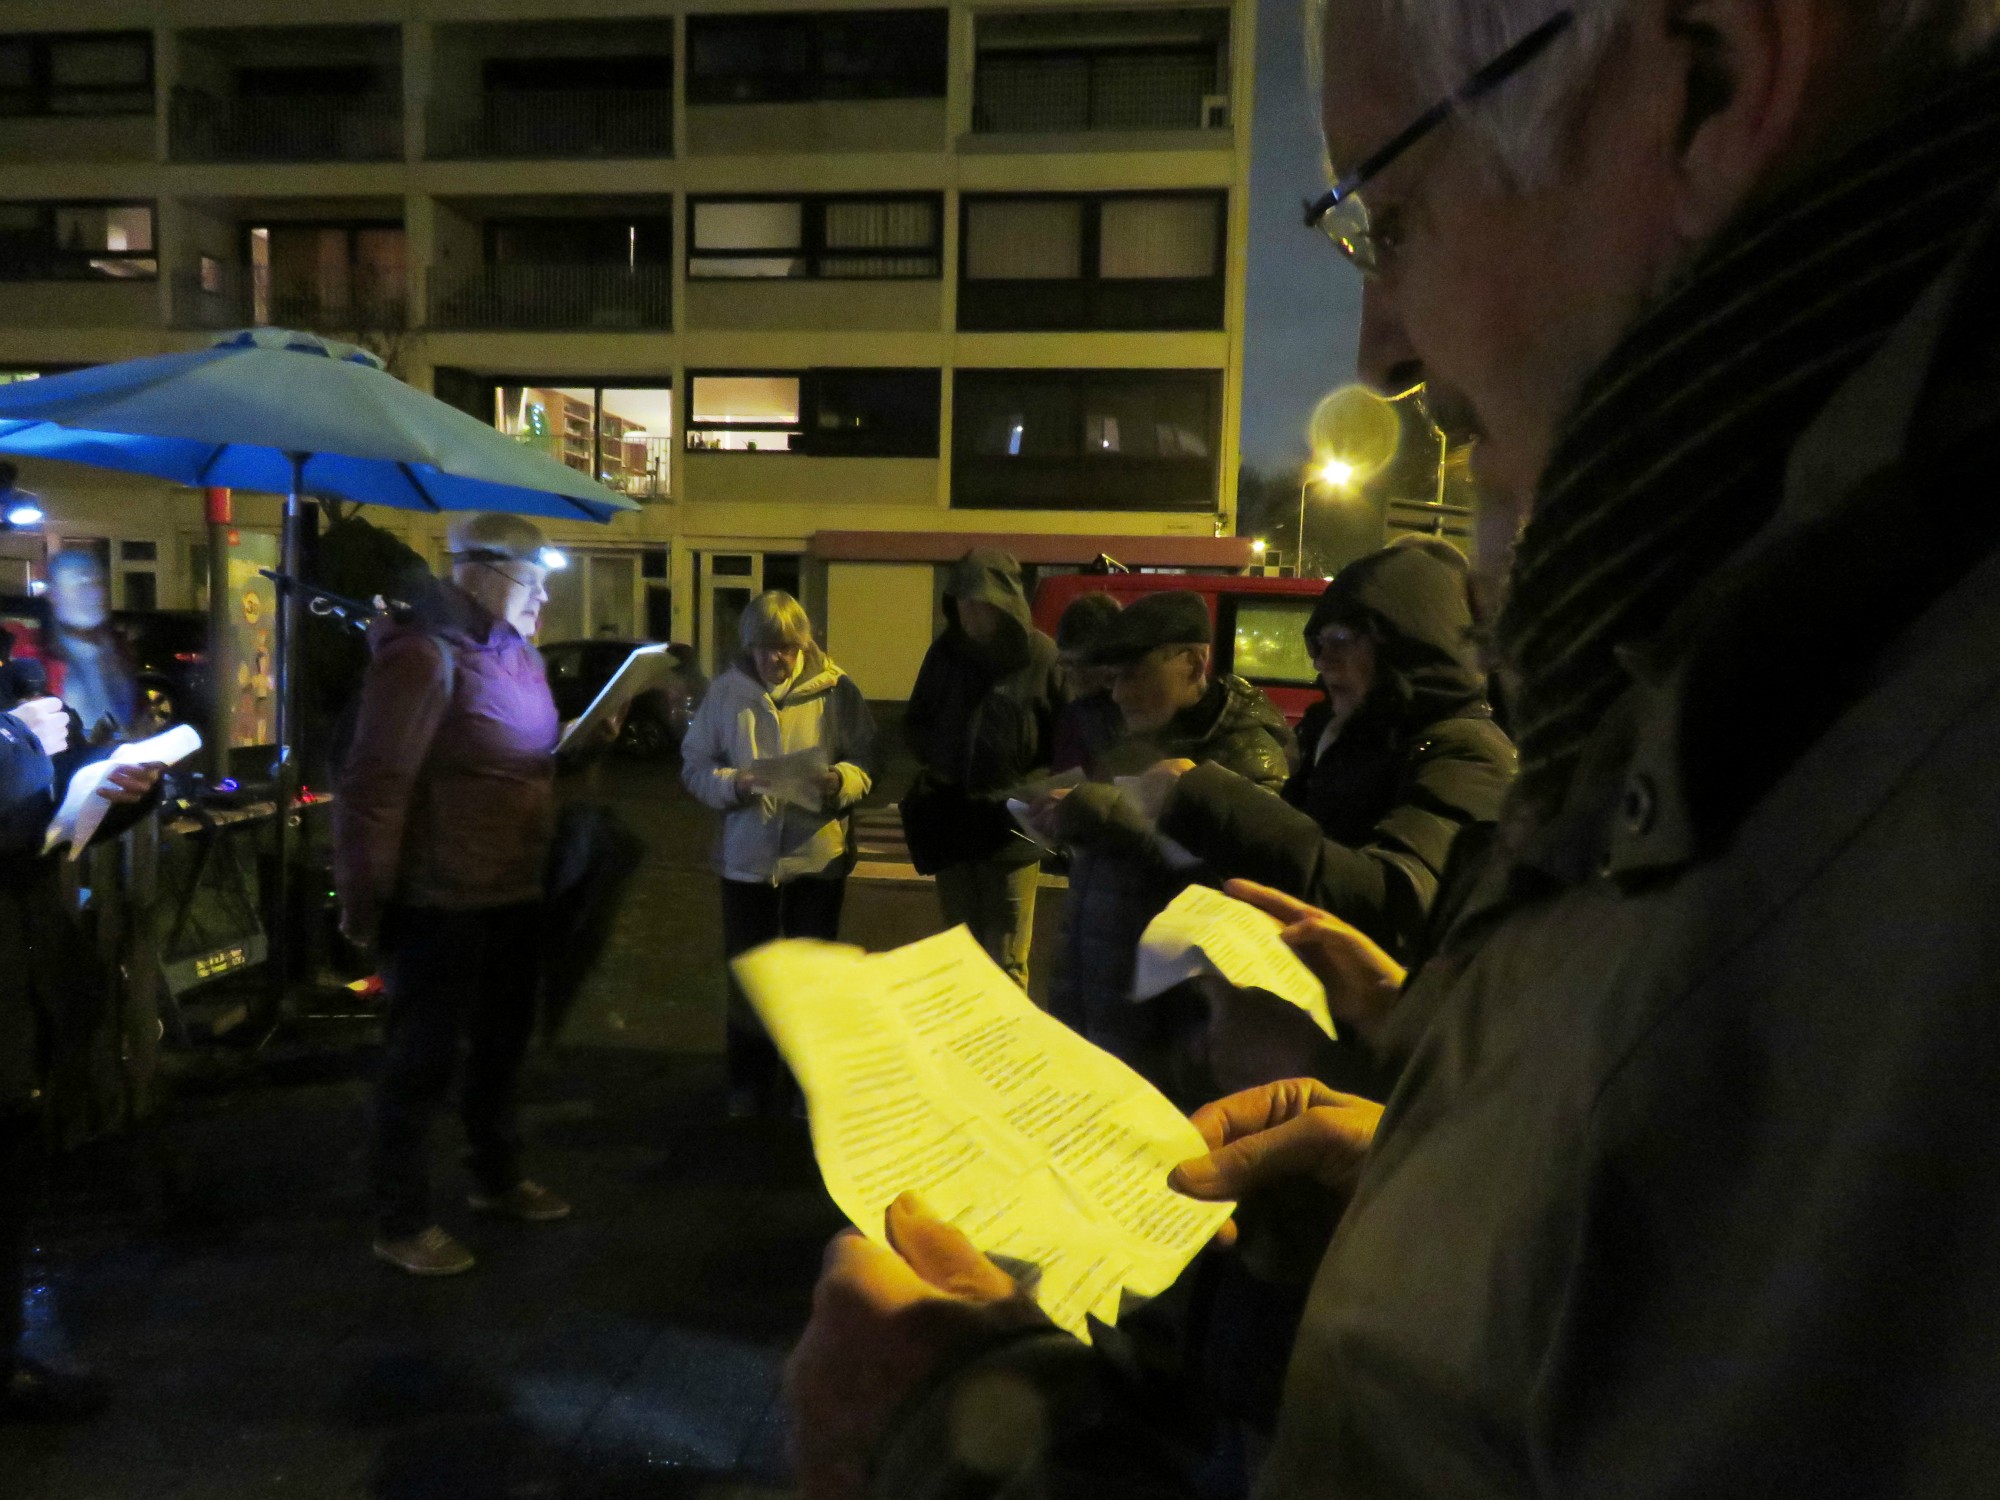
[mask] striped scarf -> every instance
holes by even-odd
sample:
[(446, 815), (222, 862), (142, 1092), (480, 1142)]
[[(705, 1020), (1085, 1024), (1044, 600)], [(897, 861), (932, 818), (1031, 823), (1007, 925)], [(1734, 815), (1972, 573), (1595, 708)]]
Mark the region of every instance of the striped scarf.
[(1719, 239), (1672, 292), (1638, 322), (1591, 377), (1566, 423), (1516, 552), (1498, 643), (1518, 682), (1514, 720), (1522, 767), (1516, 796), (1538, 822), (1560, 807), (1588, 735), (1629, 685), (1615, 650), (1655, 636), (1698, 585), (1772, 517), (1781, 501), (1787, 453), (1841, 383), (1862, 365), (1969, 236), (2000, 177), (2000, 57), (1989, 54), (1819, 175)]

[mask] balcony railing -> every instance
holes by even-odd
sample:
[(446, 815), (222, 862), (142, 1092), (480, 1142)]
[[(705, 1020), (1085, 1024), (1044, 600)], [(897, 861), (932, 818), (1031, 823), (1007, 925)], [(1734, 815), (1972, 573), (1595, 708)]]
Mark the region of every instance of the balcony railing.
[(303, 94), (287, 98), (222, 98), (185, 86), (176, 88), (172, 98), (170, 143), (172, 160), (192, 162), (362, 162), (400, 159), (404, 153), (402, 99), (388, 95), (352, 97)]
[(1195, 130), (1226, 123), (1226, 99), (1217, 95), (1217, 68), (1212, 51), (1143, 49), (1063, 52), (990, 52), (977, 59), (973, 129), (982, 133), (1061, 133), (1065, 132)]
[(218, 330), (265, 325), (350, 337), (400, 333), (408, 328), (408, 303), (400, 288), (369, 292), (352, 289), (318, 289), (272, 284), (263, 268), (212, 264), (200, 269), (186, 268), (173, 273), (171, 292), (172, 315), (175, 327)]
[(550, 159), (671, 156), (673, 152), (673, 96), (670, 88), (638, 90), (569, 90), (491, 91), (465, 104), (432, 104), (427, 155), (439, 159)]
[(671, 267), (659, 265), (526, 265), (488, 266), (460, 274), (441, 270), (432, 272), (428, 309), (430, 325), (437, 328), (532, 330), (653, 330), (671, 328)]

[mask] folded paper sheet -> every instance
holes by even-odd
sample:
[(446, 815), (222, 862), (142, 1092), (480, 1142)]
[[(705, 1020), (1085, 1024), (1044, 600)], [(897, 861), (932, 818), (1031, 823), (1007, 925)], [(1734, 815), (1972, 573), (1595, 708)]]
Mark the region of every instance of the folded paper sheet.
[(108, 756), (83, 766), (73, 774), (63, 802), (45, 832), (44, 853), (68, 842), (70, 859), (77, 858), (90, 841), (112, 805), (95, 794), (115, 767), (156, 763), (171, 766), (194, 754), (203, 743), (197, 730), (182, 723), (150, 739), (117, 745)]
[(1283, 925), (1270, 915), (1207, 886), (1189, 885), (1149, 924), (1142, 937), (1135, 967), (1134, 999), (1148, 999), (1188, 979), (1215, 973), (1236, 987), (1263, 989), (1303, 1009), (1330, 1038), (1336, 1035), (1323, 986), (1279, 936)]
[(736, 976), (806, 1093), (816, 1154), (829, 1192), (857, 1227), (882, 1242), (887, 1206), (905, 1190), (916, 1190), (981, 1249), (1009, 1266), (1055, 1323), (1087, 1338), (1086, 1317), (1113, 1322), (1126, 1293), (1149, 1298), (1165, 1290), (1226, 1218), (1232, 1205), (1195, 1202), (1172, 1191), (1165, 1179), (1175, 1164), (1207, 1151), (1194, 1127), (1143, 1078), (1036, 1008), (961, 927), (878, 956), (836, 945), (790, 940), (768, 944), (736, 960)]
[(830, 764), (824, 748), (811, 748), (753, 761), (751, 773), (768, 780), (770, 797), (809, 812), (822, 812), (826, 802), (823, 780)]

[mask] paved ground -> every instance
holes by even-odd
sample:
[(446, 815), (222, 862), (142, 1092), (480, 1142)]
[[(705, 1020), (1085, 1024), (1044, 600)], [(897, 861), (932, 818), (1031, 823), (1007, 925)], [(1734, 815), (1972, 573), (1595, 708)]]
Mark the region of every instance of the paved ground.
[[(577, 1007), (559, 1047), (536, 1055), (527, 1078), (534, 1173), (576, 1199), (574, 1220), (532, 1228), (476, 1222), (455, 1205), (447, 1218), (482, 1258), (471, 1277), (419, 1283), (368, 1259), (359, 1156), (373, 1046), (367, 1022), (318, 1022), (304, 1047), (257, 1064), (186, 1057), (175, 1096), (151, 1127), (66, 1162), (52, 1205), (33, 1310), (41, 1349), (84, 1355), (115, 1385), (115, 1407), (100, 1422), (63, 1432), (0, 1428), (0, 1495), (9, 1500), (229, 1500), (273, 1496), (410, 1500), (621, 1500), (628, 1496), (745, 1500), (787, 1494), (775, 1390), (779, 1362), (802, 1320), (821, 1246), (840, 1220), (819, 1186), (802, 1125), (721, 1119), (722, 973), (707, 817), (682, 794), (673, 766), (607, 765), (597, 785), (651, 844), (604, 971)], [(902, 866), (890, 824), (868, 823), (867, 877), (850, 886), (847, 938), (879, 948), (936, 930), (935, 897)], [(459, 1190), (450, 1130), (438, 1144), (439, 1182)], [(1045, 898), (1037, 943), (1048, 953), (1060, 897)]]

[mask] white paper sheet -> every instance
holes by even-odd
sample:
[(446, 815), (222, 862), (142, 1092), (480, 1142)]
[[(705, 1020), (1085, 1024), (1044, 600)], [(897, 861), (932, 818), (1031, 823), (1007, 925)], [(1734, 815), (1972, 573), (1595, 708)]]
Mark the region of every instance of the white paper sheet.
[(1283, 924), (1262, 911), (1206, 886), (1192, 884), (1180, 893), (1148, 926), (1142, 937), (1135, 964), (1134, 999), (1145, 1000), (1191, 978), (1215, 973), (1236, 987), (1263, 989), (1301, 1008), (1330, 1037), (1337, 1036), (1322, 984), (1279, 936)]
[(172, 766), (196, 752), (203, 743), (197, 730), (182, 723), (150, 739), (118, 745), (106, 757), (86, 765), (72, 775), (64, 800), (45, 832), (44, 854), (64, 843), (70, 844), (69, 859), (76, 859), (91, 840), (112, 805), (95, 794), (115, 767), (156, 763)]
[(880, 956), (836, 945), (789, 940), (766, 945), (736, 960), (735, 975), (806, 1093), (816, 1154), (830, 1194), (859, 1229), (883, 1243), (886, 1208), (903, 1191), (916, 1190), (982, 1250), (1006, 1261), (1055, 1323), (1086, 1338), (1088, 1315), (1112, 1323), (1126, 1296), (1151, 1297), (1165, 1290), (1230, 1213), (1231, 1205), (1200, 1203), (1172, 1192), (1165, 1179), (1174, 1166), (1207, 1150), (1193, 1126), (1143, 1078), (1036, 1008), (961, 927)]
[(668, 644), (650, 644), (635, 648), (589, 705), (562, 734), (555, 748), (560, 754), (598, 724), (624, 711), (635, 698), (667, 677), (675, 664)]
[(809, 812), (821, 812), (825, 805), (823, 778), (831, 765), (823, 748), (812, 748), (752, 761), (751, 773), (769, 781), (768, 795)]

